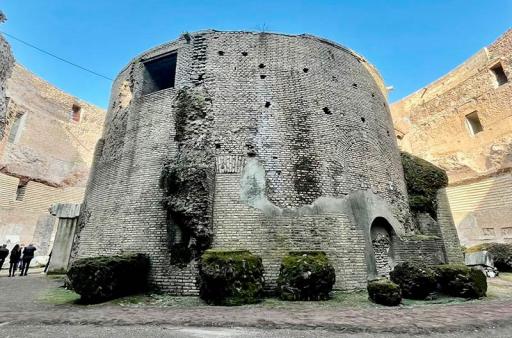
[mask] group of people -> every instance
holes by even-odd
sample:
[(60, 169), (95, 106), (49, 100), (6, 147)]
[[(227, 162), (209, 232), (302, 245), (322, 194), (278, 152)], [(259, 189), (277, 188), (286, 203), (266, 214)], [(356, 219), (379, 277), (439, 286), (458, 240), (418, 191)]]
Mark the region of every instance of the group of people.
[(17, 244), (12, 248), (10, 253), (5, 243), (0, 249), (0, 272), (8, 255), (9, 257), (9, 277), (14, 277), (15, 273), (18, 268), (20, 269), (20, 276), (26, 276), (29, 269), (30, 263), (34, 257), (34, 255), (36, 248), (32, 243), (27, 246)]

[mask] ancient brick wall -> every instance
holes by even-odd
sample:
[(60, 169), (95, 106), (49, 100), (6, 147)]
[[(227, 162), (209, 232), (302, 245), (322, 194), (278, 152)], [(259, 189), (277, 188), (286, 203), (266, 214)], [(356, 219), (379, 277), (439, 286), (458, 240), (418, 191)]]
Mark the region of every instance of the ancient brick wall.
[[(207, 205), (201, 220), (207, 220), (206, 234), (211, 233), (213, 247), (249, 249), (263, 257), (268, 285), (273, 286), (284, 252), (296, 249), (321, 249), (326, 251), (336, 268), (338, 288), (353, 289), (365, 286), (367, 273), (368, 232), (373, 218), (385, 209), (387, 217), (400, 234), (411, 228), (402, 168), (386, 100), (363, 59), (345, 48), (311, 36), (295, 36), (261, 33), (207, 31), (183, 35), (179, 40), (156, 48), (138, 57), (123, 70), (115, 82), (104, 132), (96, 151), (94, 166), (87, 189), (84, 208), (79, 221), (79, 239), (73, 253), (74, 258), (117, 253), (125, 251), (149, 253), (152, 263), (151, 278), (155, 286), (177, 293), (190, 294), (195, 292), (195, 261), (185, 267), (171, 264), (170, 248), (179, 234), (164, 205), (165, 192), (159, 184), (164, 164), (194, 163), (194, 171), (203, 159), (204, 169), (214, 168), (207, 198), (192, 194), (183, 194), (190, 206)], [(143, 62), (177, 51), (175, 87), (147, 93), (148, 75)], [(363, 191), (380, 201), (381, 210), (369, 204), (365, 210), (353, 214), (350, 200), (352, 193)], [(181, 96), (184, 91), (202, 102), (184, 107)], [(363, 221), (356, 219), (361, 212), (373, 216)], [(189, 243), (196, 245), (193, 236)]]
[[(65, 93), (31, 73), (20, 65), (16, 65), (7, 84), (8, 105), (5, 132), (0, 142), (0, 243), (8, 241), (12, 244), (33, 242), (39, 247), (38, 254), (48, 254), (55, 223), (48, 219), (48, 209), (51, 204), (60, 202), (81, 203), (85, 190), (85, 186), (91, 165), (94, 146), (101, 133), (105, 111)], [(75, 121), (70, 117), (74, 105), (80, 105), (80, 121)]]
[[(452, 212), (461, 242), (466, 245), (487, 241), (510, 241), (501, 229), (509, 227), (509, 211), (512, 206), (512, 190), (506, 188), (512, 166), (512, 74), (512, 30), (509, 30), (496, 41), (483, 49), (452, 71), (438, 80), (392, 105), (392, 114), (401, 149), (427, 160), (446, 170), (449, 178), (448, 198), (452, 208)], [(472, 128), (469, 117), (478, 116), (478, 122)], [(469, 228), (475, 228), (471, 231), (463, 230)]]
[(6, 121), (7, 111), (7, 97), (6, 93), (7, 81), (11, 75), (12, 69), (14, 65), (14, 59), (12, 55), (11, 50), (9, 45), (2, 35), (0, 35), (0, 140), (2, 139), (4, 134)]

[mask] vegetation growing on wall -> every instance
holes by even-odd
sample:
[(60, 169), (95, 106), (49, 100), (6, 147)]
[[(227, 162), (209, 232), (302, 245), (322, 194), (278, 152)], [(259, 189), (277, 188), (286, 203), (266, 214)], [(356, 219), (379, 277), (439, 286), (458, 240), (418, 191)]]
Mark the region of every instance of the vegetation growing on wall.
[(485, 243), (470, 247), (465, 250), (468, 253), (472, 253), (482, 251), (488, 251), (492, 255), (495, 267), (501, 272), (512, 272), (512, 244), (508, 243)]
[(204, 95), (199, 92), (186, 88), (179, 90), (175, 104), (175, 139), (178, 145), (176, 155), (163, 169), (161, 181), (167, 196), (164, 201), (169, 217), (169, 227), (179, 227), (179, 231), (169, 231), (172, 237), (176, 234), (181, 234), (181, 238), (170, 238), (171, 259), (173, 263), (184, 264), (192, 258), (199, 257), (202, 252), (208, 248), (211, 242), (210, 211), (210, 196), (212, 191), (214, 171), (214, 161), (211, 149), (209, 120), (206, 119), (208, 109)]
[(437, 191), (442, 188), (446, 187), (448, 183), (448, 178), (445, 171), (427, 161), (402, 151), (401, 157), (409, 200), (409, 204), (410, 208), (413, 213), (425, 212), (430, 214), (433, 218), (437, 219)]

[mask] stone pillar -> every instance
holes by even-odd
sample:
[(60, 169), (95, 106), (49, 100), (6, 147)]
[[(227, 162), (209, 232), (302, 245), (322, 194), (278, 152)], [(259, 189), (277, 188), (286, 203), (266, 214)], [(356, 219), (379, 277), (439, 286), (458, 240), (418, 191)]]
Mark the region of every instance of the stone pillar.
[(54, 204), (50, 209), (50, 213), (58, 218), (58, 223), (57, 230), (54, 241), (48, 271), (48, 273), (63, 273), (67, 272), (73, 242), (75, 235), (81, 204)]

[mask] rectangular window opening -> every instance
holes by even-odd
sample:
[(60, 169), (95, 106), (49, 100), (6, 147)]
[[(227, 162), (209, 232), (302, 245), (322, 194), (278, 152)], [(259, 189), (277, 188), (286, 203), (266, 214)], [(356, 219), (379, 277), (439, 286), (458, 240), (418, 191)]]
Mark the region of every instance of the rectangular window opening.
[(169, 88), (173, 88), (175, 86), (175, 82), (177, 58), (177, 52), (169, 55), (152, 60), (144, 62), (144, 78), (143, 95)]
[(500, 86), (508, 82), (508, 79), (506, 74), (501, 64), (502, 63), (499, 63), (495, 65), (490, 69), (494, 76), (496, 81), (497, 85)]
[(483, 131), (483, 127), (481, 123), (477, 112), (475, 111), (465, 116), (466, 124), (472, 136), (478, 133)]
[(16, 195), (16, 201), (23, 201), (25, 196), (27, 185), (27, 183), (24, 183), (20, 181), (20, 182), (17, 188)]

